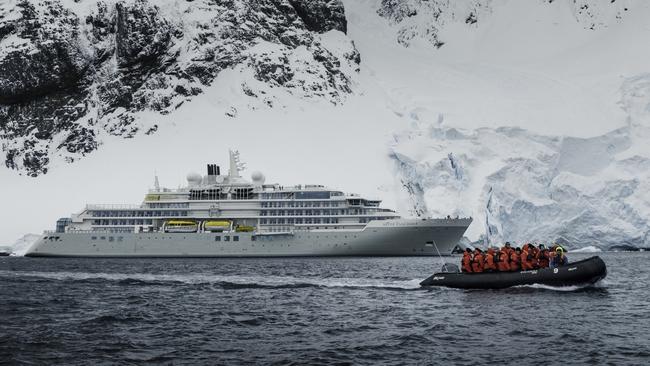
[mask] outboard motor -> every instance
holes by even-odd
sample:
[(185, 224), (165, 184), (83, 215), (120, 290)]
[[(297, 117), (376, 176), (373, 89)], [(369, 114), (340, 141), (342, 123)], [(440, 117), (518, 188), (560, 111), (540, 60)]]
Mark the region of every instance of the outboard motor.
[(444, 263), (441, 269), (442, 274), (443, 273), (459, 273), (461, 272), (459, 268), (456, 264), (450, 263)]

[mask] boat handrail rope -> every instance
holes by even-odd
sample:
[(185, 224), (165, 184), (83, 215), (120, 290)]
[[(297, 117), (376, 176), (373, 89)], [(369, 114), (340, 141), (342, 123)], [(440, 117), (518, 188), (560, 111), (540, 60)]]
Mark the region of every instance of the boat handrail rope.
[(435, 241), (435, 239), (432, 239), (432, 240), (434, 247), (436, 250), (439, 257), (443, 263), (444, 265), (444, 261), (439, 250)]

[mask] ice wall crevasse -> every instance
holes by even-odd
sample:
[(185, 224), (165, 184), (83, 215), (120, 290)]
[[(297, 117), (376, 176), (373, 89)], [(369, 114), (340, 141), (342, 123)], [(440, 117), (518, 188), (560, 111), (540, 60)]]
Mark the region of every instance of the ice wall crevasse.
[[(590, 245), (605, 247), (614, 243), (647, 246), (650, 242), (650, 149), (647, 144), (650, 133), (650, 75), (639, 75), (628, 79), (622, 84), (620, 105), (628, 114), (628, 125), (603, 135), (590, 138), (538, 135), (519, 128), (484, 128), (468, 131), (461, 131), (436, 124), (417, 123), (414, 128), (397, 135), (391, 153), (399, 181), (404, 186), (418, 186), (422, 191), (410, 198), (419, 208), (426, 207), (424, 215), (443, 216), (456, 213), (477, 217), (468, 234), (471, 240), (488, 239), (492, 245), (508, 240), (520, 243), (531, 240), (563, 242), (570, 247)], [(454, 174), (454, 166), (463, 166), (463, 174)]]

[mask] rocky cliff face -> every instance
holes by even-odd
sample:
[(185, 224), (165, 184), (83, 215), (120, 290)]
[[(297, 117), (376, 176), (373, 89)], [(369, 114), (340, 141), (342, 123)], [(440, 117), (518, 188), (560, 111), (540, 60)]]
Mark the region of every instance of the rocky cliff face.
[[(341, 103), (354, 87), (354, 78), (359, 69), (360, 56), (351, 40), (345, 36), (347, 25), (342, 4), (337, 0), (196, 0), (167, 0), (163, 1), (131, 0), (114, 1), (12, 0), (0, 5), (0, 138), (6, 166), (32, 176), (46, 173), (51, 159), (61, 157), (70, 162), (98, 148), (105, 134), (131, 138), (141, 133), (152, 134), (159, 128), (155, 120), (138, 118), (140, 112), (170, 113), (213, 84), (223, 70), (232, 70), (242, 74), (241, 93), (249, 100), (243, 108), (268, 108), (283, 104), (273, 91), (278, 89), (295, 98)], [(238, 106), (231, 106), (226, 115), (236, 117)]]

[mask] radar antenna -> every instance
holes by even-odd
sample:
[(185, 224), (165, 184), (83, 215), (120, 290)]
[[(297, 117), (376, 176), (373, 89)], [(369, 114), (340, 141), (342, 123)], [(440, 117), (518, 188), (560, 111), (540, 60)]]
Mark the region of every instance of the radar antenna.
[(159, 192), (160, 190), (160, 186), (158, 176), (156, 171), (154, 171), (155, 180), (154, 181), (154, 188), (156, 192)]

